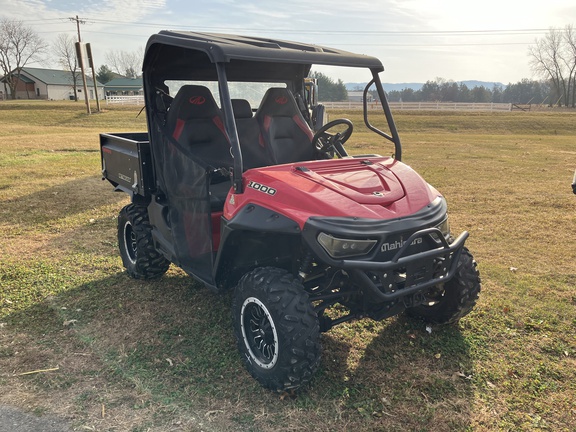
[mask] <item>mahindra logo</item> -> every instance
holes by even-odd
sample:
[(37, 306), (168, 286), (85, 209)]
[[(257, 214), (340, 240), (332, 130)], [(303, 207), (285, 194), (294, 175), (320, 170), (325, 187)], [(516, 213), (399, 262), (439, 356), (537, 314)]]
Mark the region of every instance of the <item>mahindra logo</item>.
[(281, 105), (287, 104), (288, 100), (286, 97), (280, 96), (275, 99), (275, 102)]
[(193, 105), (201, 105), (205, 103), (206, 99), (202, 96), (194, 96), (189, 99), (189, 103)]
[[(407, 243), (402, 239), (398, 240), (394, 242), (390, 243), (384, 243), (381, 247), (381, 252), (385, 252), (398, 249), (404, 246)], [(410, 243), (410, 247), (418, 244), (422, 244), (423, 242), (422, 238), (416, 238)]]

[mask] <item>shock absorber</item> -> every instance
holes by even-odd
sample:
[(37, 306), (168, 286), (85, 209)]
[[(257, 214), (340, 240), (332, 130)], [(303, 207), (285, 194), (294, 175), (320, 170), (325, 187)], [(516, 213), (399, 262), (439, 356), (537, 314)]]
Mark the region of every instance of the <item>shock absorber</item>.
[(308, 276), (313, 259), (312, 253), (309, 251), (307, 251), (302, 260), (301, 263), (298, 274), (301, 282), (303, 282), (306, 278)]

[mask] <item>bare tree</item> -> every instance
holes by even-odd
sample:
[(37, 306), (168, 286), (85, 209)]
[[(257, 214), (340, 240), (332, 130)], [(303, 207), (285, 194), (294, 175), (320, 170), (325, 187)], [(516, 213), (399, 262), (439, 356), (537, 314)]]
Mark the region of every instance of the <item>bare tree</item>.
[(574, 106), (574, 87), (576, 76), (576, 38), (571, 25), (562, 30), (552, 28), (542, 39), (537, 39), (534, 46), (529, 47), (530, 64), (533, 71), (538, 75), (551, 81), (556, 92), (557, 102), (560, 106), (564, 105), (568, 107), (572, 100), (572, 106)]
[(78, 102), (77, 93), (78, 80), (80, 77), (80, 72), (75, 49), (75, 38), (69, 34), (61, 33), (57, 37), (53, 44), (53, 50), (61, 67), (70, 72), (70, 79), (74, 94), (74, 100)]
[(133, 52), (121, 51), (113, 51), (107, 52), (105, 56), (107, 65), (108, 63), (112, 70), (118, 74), (131, 78), (137, 78), (141, 74), (138, 72), (142, 70), (143, 54), (143, 50), (142, 49)]
[(26, 27), (22, 21), (3, 19), (0, 22), (0, 69), (4, 76), (3, 82), (10, 90), (12, 99), (16, 99), (16, 88), (20, 78), (21, 71), (28, 63), (37, 59), (46, 50), (47, 46), (44, 42), (30, 27)]
[(565, 29), (564, 37), (567, 48), (567, 59), (568, 61), (567, 66), (570, 72), (569, 87), (573, 88), (572, 89), (572, 97), (571, 104), (572, 108), (576, 107), (576, 32), (572, 25), (567, 25)]

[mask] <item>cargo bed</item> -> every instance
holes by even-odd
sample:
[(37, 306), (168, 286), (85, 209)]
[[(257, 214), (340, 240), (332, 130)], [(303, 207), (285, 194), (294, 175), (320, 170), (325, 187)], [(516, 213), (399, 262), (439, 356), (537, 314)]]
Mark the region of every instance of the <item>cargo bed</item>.
[(102, 166), (102, 177), (107, 180), (117, 189), (132, 195), (139, 195), (143, 197), (148, 197), (153, 189), (154, 185), (154, 180), (148, 134), (147, 132), (129, 132), (127, 133), (106, 133), (100, 134), (100, 143)]

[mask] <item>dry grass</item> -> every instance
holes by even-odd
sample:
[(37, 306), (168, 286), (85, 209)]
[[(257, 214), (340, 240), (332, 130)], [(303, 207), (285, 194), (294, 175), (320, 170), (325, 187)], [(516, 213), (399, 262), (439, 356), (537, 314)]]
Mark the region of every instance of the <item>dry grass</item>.
[[(115, 216), (127, 199), (101, 180), (97, 138), (99, 132), (144, 130), (145, 121), (136, 108), (115, 108), (87, 118), (80, 103), (0, 103), (0, 251), (0, 404), (16, 405), (39, 415), (46, 413), (61, 415), (79, 429), (105, 431), (285, 430), (480, 431), (545, 429), (571, 432), (576, 426), (576, 352), (574, 196), (568, 188), (575, 163), (576, 114), (572, 113), (427, 113), (397, 114), (397, 123), (404, 142), (404, 159), (448, 197), (453, 231), (470, 230), (469, 246), (479, 261), (484, 287), (477, 309), (456, 327), (436, 328), (428, 335), (423, 324), (400, 317), (380, 323), (362, 321), (341, 325), (323, 336), (323, 364), (311, 387), (296, 398), (281, 398), (260, 388), (243, 369), (232, 337), (228, 296), (214, 296), (174, 267), (160, 280), (144, 282), (126, 278), (116, 251)], [(391, 152), (390, 147), (375, 148), (357, 113), (333, 112), (332, 118), (349, 116), (358, 128), (347, 147), (353, 152)], [(20, 376), (22, 372), (54, 368), (59, 370)]]

